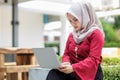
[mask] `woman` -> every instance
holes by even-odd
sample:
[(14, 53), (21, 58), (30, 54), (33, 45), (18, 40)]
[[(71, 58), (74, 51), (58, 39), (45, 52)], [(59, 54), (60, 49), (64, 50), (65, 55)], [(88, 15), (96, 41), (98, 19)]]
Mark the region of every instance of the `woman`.
[(47, 80), (103, 80), (103, 75), (102, 70), (100, 66), (102, 59), (101, 53), (103, 45), (104, 45), (104, 33), (102, 27), (102, 26), (99, 21), (97, 17), (96, 16), (95, 12), (90, 4), (91, 3), (76, 2), (78, 3), (73, 4), (69, 9), (66, 14), (68, 19), (71, 24), (73, 28), (73, 32), (71, 33), (70, 34), (66, 43), (66, 46), (63, 57), (62, 58), (62, 62), (58, 70), (51, 70), (48, 75), (47, 78)]

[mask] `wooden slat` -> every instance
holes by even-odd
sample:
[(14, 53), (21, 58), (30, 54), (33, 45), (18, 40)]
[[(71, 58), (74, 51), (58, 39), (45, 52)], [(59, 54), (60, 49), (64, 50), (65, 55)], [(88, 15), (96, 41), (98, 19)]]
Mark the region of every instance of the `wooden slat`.
[(21, 48), (16, 50), (16, 54), (33, 54), (33, 52), (32, 48)]
[[(6, 80), (18, 80), (18, 76), (17, 73), (7, 73)], [(21, 76), (20, 75), (20, 77), (21, 77)], [(22, 80), (22, 79), (21, 78), (21, 80)]]
[(22, 73), (20, 72), (18, 72), (18, 80), (22, 80)]
[(16, 52), (17, 48), (0, 48), (0, 54), (14, 54)]
[(7, 66), (13, 66), (14, 65), (15, 67), (16, 63), (17, 62), (5, 62), (4, 65)]
[(0, 80), (4, 80), (4, 73), (0, 72)]
[[(5, 71), (7, 80), (12, 80), (15, 78), (11, 76), (16, 76), (17, 73), (18, 77), (14, 80), (28, 80), (28, 72), (29, 68), (32, 68), (37, 67), (39, 66), (35, 64), (37, 64), (36, 59), (33, 53), (32, 48), (20, 48), (13, 47), (9, 48), (0, 48), (0, 80), (5, 80), (3, 79), (4, 77), (4, 73)], [(5, 63), (4, 60), (4, 55), (6, 54), (12, 54), (16, 55), (16, 62), (12, 63)], [(20, 77), (21, 76), (23, 77)]]
[(32, 48), (0, 48), (0, 54), (33, 54), (33, 52)]
[(38, 64), (38, 63), (35, 56), (31, 56), (31, 61), (30, 59), (31, 65), (35, 65)]
[(4, 54), (0, 54), (0, 66), (4, 65)]
[(28, 72), (24, 72), (22, 75), (23, 79), (21, 80), (28, 80)]
[(21, 65), (19, 66), (0, 66), (0, 71), (3, 72), (9, 73), (22, 72), (29, 72), (27, 71), (31, 68), (39, 67), (39, 65)]
[(19, 54), (17, 55), (16, 56), (16, 64), (19, 65), (29, 65), (33, 64), (31, 60), (33, 58), (31, 57), (35, 55), (29, 54)]

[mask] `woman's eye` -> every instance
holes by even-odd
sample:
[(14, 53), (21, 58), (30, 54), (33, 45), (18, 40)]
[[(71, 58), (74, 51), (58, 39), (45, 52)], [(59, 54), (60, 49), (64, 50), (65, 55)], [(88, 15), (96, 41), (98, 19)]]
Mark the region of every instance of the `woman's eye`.
[(74, 19), (75, 22), (79, 20), (78, 19)]
[(70, 24), (71, 23), (76, 22), (79, 20), (75, 18), (71, 19), (73, 20), (69, 19)]
[(69, 20), (70, 23), (73, 21)]

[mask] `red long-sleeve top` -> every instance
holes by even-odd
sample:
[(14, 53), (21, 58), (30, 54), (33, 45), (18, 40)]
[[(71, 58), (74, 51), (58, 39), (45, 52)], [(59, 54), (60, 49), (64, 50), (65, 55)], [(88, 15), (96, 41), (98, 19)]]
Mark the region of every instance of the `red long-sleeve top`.
[[(62, 58), (62, 62), (70, 62), (72, 65), (74, 71), (77, 76), (77, 80), (94, 80), (98, 67), (99, 64), (101, 63), (102, 59), (101, 53), (103, 45), (104, 45), (104, 38), (102, 34), (99, 30), (94, 30), (91, 35), (87, 37), (84, 41), (79, 44), (76, 44), (73, 38), (73, 36), (71, 32), (66, 43), (66, 47)], [(77, 52), (78, 58), (75, 57), (76, 54), (75, 49), (76, 46), (78, 46), (78, 50)]]

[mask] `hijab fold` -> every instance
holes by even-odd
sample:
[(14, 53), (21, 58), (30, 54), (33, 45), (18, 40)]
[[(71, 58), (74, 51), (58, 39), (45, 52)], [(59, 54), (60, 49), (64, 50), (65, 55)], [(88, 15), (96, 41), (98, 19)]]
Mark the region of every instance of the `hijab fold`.
[(95, 13), (95, 12), (90, 3), (86, 2), (77, 2), (75, 3), (71, 6), (67, 12), (68, 13), (72, 14), (72, 15), (78, 19), (81, 24), (82, 29), (78, 31), (77, 32), (74, 28), (73, 31), (73, 37), (76, 43), (78, 44), (86, 39), (94, 30), (99, 29), (103, 34), (104, 37), (104, 34), (102, 26), (100, 22)]

